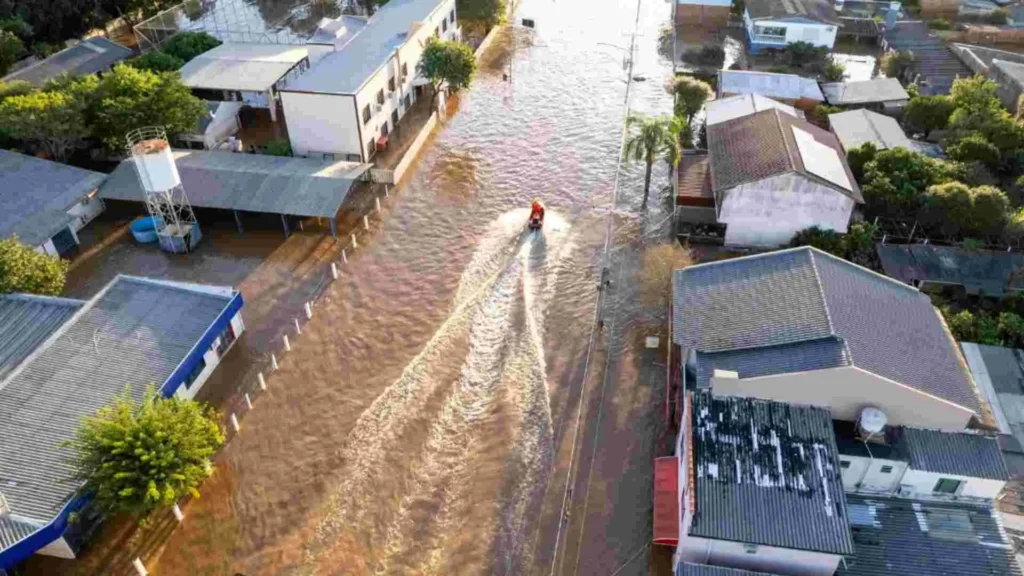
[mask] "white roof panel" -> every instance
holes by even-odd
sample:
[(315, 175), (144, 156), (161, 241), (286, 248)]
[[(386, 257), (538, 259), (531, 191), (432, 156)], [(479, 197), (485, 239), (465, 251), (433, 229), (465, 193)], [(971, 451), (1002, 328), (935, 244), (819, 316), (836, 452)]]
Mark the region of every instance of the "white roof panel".
[(217, 90), (227, 90), (261, 92), (268, 90), (309, 54), (305, 46), (270, 44), (226, 43), (198, 56), (181, 68), (180, 72), (183, 83), (191, 88)]
[(706, 104), (707, 125), (710, 126), (765, 110), (774, 108), (794, 117), (803, 118), (803, 114), (794, 108), (758, 94), (745, 94), (712, 100)]
[(831, 127), (847, 152), (868, 142), (873, 142), (879, 149), (890, 149), (898, 147), (911, 148), (911, 143), (896, 120), (890, 117), (867, 110), (860, 109), (828, 115)]
[(719, 93), (724, 95), (731, 94), (758, 94), (773, 98), (793, 99), (794, 100), (804, 98), (819, 101), (825, 100), (816, 80), (812, 78), (806, 78), (791, 74), (784, 74), (752, 71), (726, 70), (719, 73)]
[(819, 142), (809, 133), (794, 126), (792, 130), (804, 166), (807, 171), (828, 181), (846, 190), (852, 191), (852, 186), (836, 150)]

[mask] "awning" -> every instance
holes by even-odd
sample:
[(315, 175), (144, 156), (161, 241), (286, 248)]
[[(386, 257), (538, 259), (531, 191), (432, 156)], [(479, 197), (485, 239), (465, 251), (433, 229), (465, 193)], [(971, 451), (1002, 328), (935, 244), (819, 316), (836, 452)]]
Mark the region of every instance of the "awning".
[(679, 472), (679, 457), (656, 457), (655, 464), (654, 526), (654, 545), (678, 546), (680, 526), (678, 481)]

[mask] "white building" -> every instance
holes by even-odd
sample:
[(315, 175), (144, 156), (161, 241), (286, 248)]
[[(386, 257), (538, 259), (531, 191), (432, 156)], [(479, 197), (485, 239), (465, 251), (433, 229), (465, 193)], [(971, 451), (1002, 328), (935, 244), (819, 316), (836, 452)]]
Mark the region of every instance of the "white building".
[(895, 119), (866, 109), (858, 109), (829, 115), (829, 123), (832, 130), (839, 140), (843, 148), (847, 152), (870, 142), (880, 150), (889, 149), (900, 147), (912, 149), (912, 143), (906, 136), (903, 130)]
[(96, 196), (96, 191), (107, 176), (103, 174), (0, 149), (0, 240), (16, 235), (20, 241), (48, 255), (59, 256), (79, 244), (77, 232), (104, 210), (104, 202)]
[(428, 82), (417, 75), (417, 68), (425, 45), (431, 37), (449, 40), (459, 37), (454, 0), (391, 0), (339, 49), (326, 55), (303, 74), (280, 90), (281, 97), (293, 154), (306, 156), (327, 155), (340, 160), (368, 161), (420, 95)]
[(788, 243), (797, 232), (813, 226), (842, 233), (846, 232), (855, 205), (864, 202), (836, 136), (774, 107), (769, 109), (708, 126), (707, 133), (710, 187), (714, 194), (718, 223), (726, 225), (725, 240), (727, 245), (752, 246), (778, 246)]
[(130, 385), (133, 396), (141, 400), (147, 385), (154, 384), (163, 397), (193, 398), (245, 329), (241, 318), (242, 296), (231, 288), (118, 276), (89, 301), (21, 295), (0, 297), (0, 427), (0, 503), (0, 569), (8, 568), (35, 553), (74, 559), (78, 543), (75, 535), (88, 527), (85, 522), (69, 525), (69, 517), (87, 502), (68, 481), (70, 449), (62, 443), (72, 438), (80, 419), (94, 414)]
[(796, 42), (806, 42), (816, 46), (832, 49), (839, 26), (837, 8), (841, 11), (843, 2), (840, 0), (834, 5), (832, 0), (748, 0), (745, 5), (744, 22), (751, 51), (756, 53), (764, 49), (782, 49), (788, 44)]

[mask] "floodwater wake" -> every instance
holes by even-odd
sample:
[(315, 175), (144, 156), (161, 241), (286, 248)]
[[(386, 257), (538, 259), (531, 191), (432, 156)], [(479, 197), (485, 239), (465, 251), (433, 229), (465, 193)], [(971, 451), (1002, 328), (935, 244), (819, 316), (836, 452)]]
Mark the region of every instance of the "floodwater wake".
[[(514, 573), (527, 564), (524, 554), (531, 509), (541, 493), (553, 459), (552, 424), (543, 342), (545, 311), (554, 294), (557, 277), (572, 247), (568, 223), (549, 211), (542, 233), (524, 232), (526, 210), (514, 210), (493, 221), (463, 273), (448, 319), (397, 379), (360, 416), (342, 448), (343, 467), (322, 516), (315, 539), (307, 545), (302, 573), (329, 573), (350, 562), (359, 572), (427, 574), (443, 574), (461, 542), (459, 521), (473, 504), (466, 493), (483, 457), (493, 462), (494, 445), (503, 448), (503, 484), (493, 496), (498, 513), (491, 526), (472, 526), (472, 532), (487, 538), (495, 572)], [(499, 411), (512, 415), (508, 441), (486, 443), (487, 423)], [(461, 361), (456, 372), (445, 371)]]

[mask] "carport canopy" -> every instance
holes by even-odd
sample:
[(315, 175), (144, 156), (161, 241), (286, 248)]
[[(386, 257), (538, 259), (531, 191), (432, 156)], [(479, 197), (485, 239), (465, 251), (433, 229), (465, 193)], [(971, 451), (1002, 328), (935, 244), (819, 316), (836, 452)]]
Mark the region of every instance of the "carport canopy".
[[(351, 162), (212, 151), (174, 150), (173, 155), (186, 196), (193, 207), (267, 213), (293, 216), (334, 218), (357, 180), (361, 180), (371, 165)], [(99, 196), (104, 199), (143, 202), (144, 193), (133, 163), (130, 157), (123, 161), (99, 188)]]

